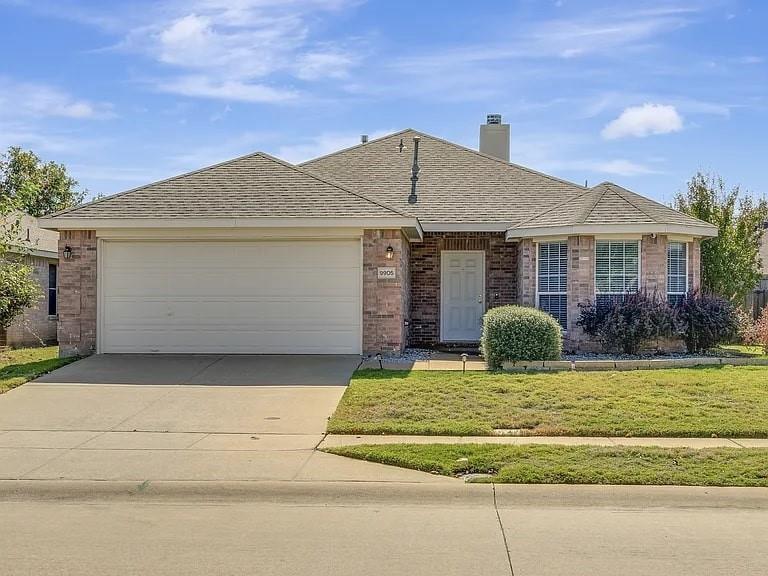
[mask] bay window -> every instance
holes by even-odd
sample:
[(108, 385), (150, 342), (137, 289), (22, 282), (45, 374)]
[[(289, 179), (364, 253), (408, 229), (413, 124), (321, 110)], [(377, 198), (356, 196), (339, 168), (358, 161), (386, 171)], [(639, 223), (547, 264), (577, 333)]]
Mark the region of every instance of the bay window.
[(688, 277), (687, 270), (687, 245), (683, 242), (669, 242), (667, 248), (667, 299), (669, 303), (673, 305), (679, 302), (687, 292)]
[(567, 262), (568, 252), (567, 241), (559, 242), (546, 242), (538, 244), (537, 272), (537, 307), (556, 318), (564, 330), (567, 328)]
[(639, 241), (607, 240), (598, 240), (596, 244), (595, 263), (595, 280), (596, 302), (597, 306), (602, 306), (618, 301), (622, 301), (627, 294), (634, 293), (639, 290), (639, 255), (640, 245)]

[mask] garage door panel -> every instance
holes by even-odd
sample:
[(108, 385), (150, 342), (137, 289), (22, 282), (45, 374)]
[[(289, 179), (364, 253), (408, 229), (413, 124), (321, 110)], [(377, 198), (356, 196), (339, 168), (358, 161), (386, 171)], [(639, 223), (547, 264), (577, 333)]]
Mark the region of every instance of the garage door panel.
[(102, 297), (102, 327), (101, 346), (102, 352), (229, 353), (359, 353), (361, 348), (361, 269), (359, 240), (338, 241), (198, 242), (104, 242), (100, 277)]

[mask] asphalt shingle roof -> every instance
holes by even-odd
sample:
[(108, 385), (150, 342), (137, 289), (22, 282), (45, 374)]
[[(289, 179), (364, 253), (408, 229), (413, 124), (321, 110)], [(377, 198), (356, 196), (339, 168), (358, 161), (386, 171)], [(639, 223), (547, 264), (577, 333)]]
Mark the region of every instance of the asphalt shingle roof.
[[(575, 225), (610, 225), (635, 224), (695, 226), (711, 232), (710, 225), (611, 183), (588, 188), (531, 170), (429, 135), (409, 129), (307, 162), (298, 167), (260, 152), (134, 189), (53, 215), (57, 218), (139, 219), (144, 218), (363, 217), (417, 217), (422, 224), (495, 224), (501, 229), (518, 230)], [(420, 138), (419, 154), (418, 201), (413, 205), (408, 203), (415, 136)]]
[(190, 218), (309, 217), (403, 217), (403, 214), (314, 174), (263, 153), (258, 152), (250, 155), (131, 190), (55, 214), (55, 218)]
[[(422, 223), (471, 222), (513, 225), (531, 218), (540, 212), (585, 192), (584, 187), (488, 156), (456, 144), (410, 129), (304, 163), (300, 166), (311, 172), (336, 181), (369, 197), (377, 198), (388, 205), (418, 217)], [(417, 188), (418, 202), (412, 205), (407, 200), (410, 192), (414, 137), (420, 137), (419, 156), (420, 171)], [(401, 138), (405, 148), (400, 152)]]
[(534, 228), (585, 225), (653, 224), (711, 227), (708, 223), (689, 216), (609, 182), (604, 182), (539, 214), (532, 218), (515, 226), (512, 230), (522, 230)]

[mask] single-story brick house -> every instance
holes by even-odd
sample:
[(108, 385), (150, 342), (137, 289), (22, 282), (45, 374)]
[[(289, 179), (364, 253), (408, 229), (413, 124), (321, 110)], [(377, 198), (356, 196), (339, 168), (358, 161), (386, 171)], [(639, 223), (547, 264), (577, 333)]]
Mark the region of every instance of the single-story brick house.
[(41, 228), (37, 218), (25, 214), (8, 217), (7, 222), (18, 220), (20, 236), (17, 247), (24, 252), (14, 250), (15, 253), (23, 253), (24, 260), (32, 269), (33, 277), (40, 286), (41, 296), (38, 304), (28, 309), (5, 330), (0, 329), (0, 346), (19, 347), (38, 346), (55, 343), (57, 336), (57, 279), (58, 257), (58, 232)]
[(59, 338), (62, 354), (120, 353), (362, 353), (399, 351), (406, 346), (477, 343), (483, 315), (487, 308), (512, 303), (541, 307), (561, 321), (571, 348), (585, 341), (576, 324), (578, 303), (644, 289), (675, 297), (700, 284), (700, 239), (716, 235), (716, 228), (609, 182), (588, 188), (509, 163), (509, 127), (491, 115), (481, 130), (480, 152), (411, 129), (399, 132), (295, 166), (259, 152), (119, 194), (53, 215), (43, 225), (60, 231)]

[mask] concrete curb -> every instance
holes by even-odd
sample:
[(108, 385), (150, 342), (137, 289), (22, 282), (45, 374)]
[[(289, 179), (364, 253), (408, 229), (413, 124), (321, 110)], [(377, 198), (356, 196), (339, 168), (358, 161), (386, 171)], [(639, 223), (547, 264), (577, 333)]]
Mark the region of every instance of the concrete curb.
[(56, 480), (0, 480), (0, 501), (95, 501), (112, 500), (138, 502), (169, 501), (202, 502), (262, 502), (279, 504), (318, 505), (410, 504), (472, 506), (493, 506), (493, 487), (489, 484), (475, 484), (459, 482), (434, 484), (401, 482), (323, 481), (148, 481), (141, 483), (128, 481)]
[(453, 506), (459, 508), (497, 508), (508, 509), (531, 507), (618, 507), (630, 509), (668, 508), (731, 508), (768, 510), (768, 490), (760, 488), (673, 486), (569, 485), (459, 484), (442, 485), (368, 482), (287, 482), (262, 481), (246, 482), (147, 482), (140, 484), (132, 482), (66, 481), (28, 481), (2, 480), (0, 484), (0, 502), (83, 502), (126, 501), (149, 504), (162, 502), (207, 503), (227, 502), (270, 503), (282, 505), (342, 506), (391, 505)]

